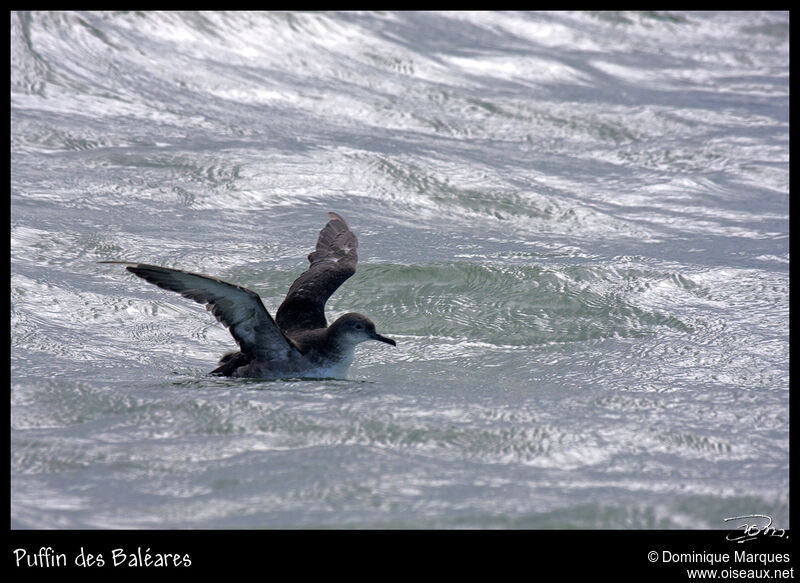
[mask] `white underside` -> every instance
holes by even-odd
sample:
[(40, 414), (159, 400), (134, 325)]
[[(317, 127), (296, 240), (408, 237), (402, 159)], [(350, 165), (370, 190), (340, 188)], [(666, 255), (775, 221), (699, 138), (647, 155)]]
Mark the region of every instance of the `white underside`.
[(326, 366), (322, 366), (315, 368), (303, 373), (303, 376), (307, 378), (345, 378), (348, 370), (354, 358), (354, 350), (350, 350), (348, 355), (334, 364)]

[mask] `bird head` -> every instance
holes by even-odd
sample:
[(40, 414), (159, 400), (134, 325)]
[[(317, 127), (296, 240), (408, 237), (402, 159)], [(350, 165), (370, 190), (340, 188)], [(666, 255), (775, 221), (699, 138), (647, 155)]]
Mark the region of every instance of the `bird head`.
[(346, 313), (331, 324), (330, 329), (338, 336), (346, 339), (352, 344), (357, 344), (364, 341), (371, 340), (375, 340), (396, 346), (396, 341), (376, 333), (375, 324), (367, 317), (357, 313)]

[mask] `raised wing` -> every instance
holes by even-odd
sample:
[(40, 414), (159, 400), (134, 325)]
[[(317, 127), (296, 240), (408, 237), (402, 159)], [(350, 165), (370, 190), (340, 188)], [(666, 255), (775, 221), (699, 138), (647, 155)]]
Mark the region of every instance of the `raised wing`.
[(149, 282), (205, 305), (218, 321), (228, 328), (243, 353), (251, 355), (260, 354), (274, 360), (289, 359), (294, 348), (280, 330), (264, 306), (259, 296), (251, 290), (208, 276), (146, 264), (114, 261), (99, 262), (125, 265), (127, 270)]
[(292, 284), (286, 297), (276, 313), (276, 322), (281, 329), (288, 333), (296, 331), (325, 328), (327, 324), (324, 311), (326, 301), (342, 283), (356, 272), (358, 240), (344, 219), (336, 213), (328, 212), (329, 221), (320, 232), (315, 251), (308, 256), (310, 267)]

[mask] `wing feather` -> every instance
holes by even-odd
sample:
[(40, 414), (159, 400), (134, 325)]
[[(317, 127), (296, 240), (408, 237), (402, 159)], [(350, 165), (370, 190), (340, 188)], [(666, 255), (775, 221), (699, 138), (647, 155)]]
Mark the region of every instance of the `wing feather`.
[(277, 311), (275, 320), (280, 328), (287, 332), (324, 328), (328, 325), (325, 316), (325, 303), (341, 284), (356, 272), (358, 240), (344, 219), (336, 213), (328, 212), (329, 221), (320, 232), (315, 250), (308, 257), (310, 264), (309, 268), (295, 280)]
[(228, 328), (243, 353), (252, 355), (257, 353), (266, 355), (275, 360), (289, 359), (294, 347), (282, 333), (256, 293), (246, 288), (204, 275), (147, 264), (116, 261), (103, 261), (99, 263), (123, 264), (128, 271), (149, 282), (205, 305), (218, 321)]

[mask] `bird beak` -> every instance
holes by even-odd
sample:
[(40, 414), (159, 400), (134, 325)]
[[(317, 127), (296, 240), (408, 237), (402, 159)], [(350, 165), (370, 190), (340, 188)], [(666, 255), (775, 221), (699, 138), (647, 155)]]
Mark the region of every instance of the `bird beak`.
[(389, 344), (393, 346), (397, 346), (395, 340), (385, 337), (379, 334), (376, 333), (371, 337), (375, 340), (383, 342)]

